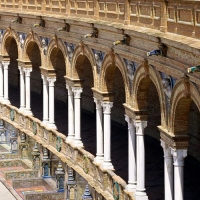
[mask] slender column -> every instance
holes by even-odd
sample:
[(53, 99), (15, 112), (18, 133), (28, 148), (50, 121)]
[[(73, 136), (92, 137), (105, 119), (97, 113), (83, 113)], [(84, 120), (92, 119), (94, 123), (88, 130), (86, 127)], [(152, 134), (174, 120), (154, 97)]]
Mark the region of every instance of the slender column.
[(73, 87), (72, 90), (74, 94), (74, 99), (75, 109), (74, 107), (75, 113), (74, 115), (75, 119), (75, 132), (74, 145), (76, 146), (83, 147), (83, 144), (81, 140), (81, 103), (80, 105), (81, 101), (81, 98), (82, 88), (79, 88)]
[(67, 141), (69, 142), (73, 141), (75, 136), (74, 131), (74, 98), (72, 90), (72, 86), (71, 88), (70, 86), (66, 84), (66, 87), (68, 91), (68, 134)]
[(2, 62), (2, 63), (4, 70), (4, 94), (3, 103), (10, 104), (9, 98), (8, 95), (8, 68), (9, 62)]
[(25, 110), (25, 80), (23, 68), (24, 67), (18, 66), (18, 68), (20, 72), (20, 110)]
[(102, 157), (104, 156), (103, 149), (103, 135), (102, 118), (102, 111), (101, 102), (96, 98), (94, 98), (94, 102), (96, 103), (96, 142), (97, 140), (96, 145), (97, 145), (96, 147), (96, 151), (97, 151), (95, 159), (95, 163), (99, 163), (98, 164), (102, 163), (104, 158)]
[(170, 146), (167, 144), (162, 140), (161, 141), (161, 146), (163, 147), (164, 155), (164, 174), (165, 180), (164, 184), (165, 188), (165, 200), (173, 200), (173, 161), (172, 157), (171, 150)]
[(102, 102), (101, 104), (103, 108), (104, 118), (104, 160), (101, 166), (102, 166), (103, 169), (109, 169), (114, 170), (114, 168), (111, 162), (111, 108), (113, 107), (113, 103), (111, 102)]
[(127, 190), (131, 192), (135, 191), (136, 189), (137, 178), (136, 169), (136, 137), (134, 123), (133, 121), (129, 116), (125, 115), (125, 120), (127, 121), (128, 125), (128, 159), (128, 170), (129, 174), (128, 181)]
[(3, 66), (1, 62), (0, 63), (0, 101), (2, 101), (4, 97), (3, 90), (4, 85), (3, 82)]
[(184, 198), (184, 183), (183, 185), (184, 180), (183, 175), (184, 159), (187, 155), (187, 150), (185, 149), (171, 149), (171, 152), (173, 156), (174, 164), (174, 200), (183, 200)]
[(30, 85), (30, 73), (32, 72), (32, 68), (24, 68), (25, 75), (25, 79), (26, 95), (26, 107), (25, 112), (30, 115), (32, 115), (31, 106), (31, 100)]
[(136, 200), (148, 200), (148, 197), (146, 193), (145, 184), (145, 153), (144, 136), (144, 129), (147, 125), (147, 121), (137, 121), (136, 123), (135, 121), (137, 140), (137, 184), (135, 196), (136, 196)]
[(47, 79), (49, 83), (49, 121), (48, 125), (50, 128), (57, 129), (56, 124), (55, 126), (54, 116), (55, 118), (54, 109), (55, 109), (54, 106), (54, 82), (56, 81), (56, 77), (47, 77)]
[(41, 76), (43, 80), (43, 124), (47, 124), (49, 119), (48, 114), (48, 107), (49, 105), (48, 100), (49, 102), (48, 95), (48, 84), (47, 77), (45, 75), (41, 75)]

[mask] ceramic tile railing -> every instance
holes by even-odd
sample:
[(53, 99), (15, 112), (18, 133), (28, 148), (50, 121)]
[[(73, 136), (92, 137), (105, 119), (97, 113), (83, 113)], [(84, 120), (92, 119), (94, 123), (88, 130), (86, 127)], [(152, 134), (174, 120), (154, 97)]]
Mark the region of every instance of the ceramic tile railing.
[[(98, 166), (94, 164), (94, 156), (82, 148), (78, 148), (74, 147), (69, 143), (66, 142), (66, 136), (54, 130), (48, 129), (48, 127), (44, 126), (41, 121), (31, 116), (28, 116), (24, 114), (15, 107), (11, 105), (8, 105), (0, 103), (0, 118), (9, 123), (13, 125), (19, 132), (23, 132), (34, 139), (39, 143), (47, 148), (55, 154), (64, 162), (71, 167), (87, 180), (94, 188), (99, 188), (98, 191), (99, 193), (106, 191), (108, 196), (112, 199), (114, 195), (119, 195), (120, 199), (131, 199), (131, 197), (124, 191), (126, 183), (122, 179), (112, 172), (106, 171), (102, 171)], [(114, 190), (114, 187), (119, 188), (116, 190)], [(115, 194), (117, 190), (118, 194)]]

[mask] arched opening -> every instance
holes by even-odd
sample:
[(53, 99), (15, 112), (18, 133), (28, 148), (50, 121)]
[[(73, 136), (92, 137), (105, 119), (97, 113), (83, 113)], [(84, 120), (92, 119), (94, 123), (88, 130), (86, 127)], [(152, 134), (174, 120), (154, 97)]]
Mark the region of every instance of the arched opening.
[[(58, 131), (66, 135), (67, 135), (67, 102), (66, 104), (67, 98), (67, 92), (66, 87), (65, 80), (64, 76), (66, 75), (66, 68), (64, 56), (62, 52), (59, 48), (53, 48), (50, 55), (50, 59), (52, 67), (55, 69), (56, 77), (54, 93), (54, 96), (56, 100), (55, 103), (55, 123), (57, 127)], [(62, 123), (64, 122), (60, 120), (61, 118), (66, 119), (66, 123)]]
[[(8, 69), (8, 73), (9, 91), (13, 90), (14, 89), (18, 90), (20, 86), (19, 79), (18, 61), (17, 63), (18, 55), (18, 51), (17, 44), (14, 38), (12, 37), (8, 37), (5, 42), (5, 49), (10, 59), (10, 63)], [(16, 105), (14, 106), (19, 106), (20, 104), (20, 97), (18, 93), (17, 97), (13, 97), (12, 92), (9, 92), (9, 97), (11, 104)]]
[[(88, 58), (84, 55), (79, 55), (76, 61), (75, 67), (77, 74), (77, 78), (83, 81), (82, 84), (83, 91), (81, 95), (81, 134), (82, 139), (85, 149), (94, 155), (96, 154), (96, 127), (95, 106), (92, 89), (91, 89), (94, 85), (93, 71), (92, 66)], [(90, 142), (88, 142), (88, 138), (90, 138)], [(93, 143), (93, 145), (87, 145), (91, 143)]]
[(150, 78), (144, 78), (140, 81), (137, 93), (137, 99), (139, 111), (145, 111), (148, 115), (147, 126), (144, 130), (145, 136), (145, 181), (146, 191), (149, 199), (154, 199), (155, 195), (154, 191), (157, 190), (159, 191), (156, 198), (160, 199), (164, 199), (164, 169), (163, 150), (160, 144), (160, 133), (158, 127), (161, 123), (161, 113), (160, 102), (157, 89), (153, 82)]

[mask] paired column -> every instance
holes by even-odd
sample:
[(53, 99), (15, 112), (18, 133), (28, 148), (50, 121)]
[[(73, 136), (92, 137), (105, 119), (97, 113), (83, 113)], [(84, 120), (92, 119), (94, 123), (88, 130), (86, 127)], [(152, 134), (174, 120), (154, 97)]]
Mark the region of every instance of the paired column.
[(164, 176), (165, 182), (164, 180), (165, 194), (165, 200), (173, 200), (173, 160), (171, 152), (171, 149), (169, 145), (167, 144), (162, 140), (161, 141), (161, 146), (163, 147), (164, 155)]
[(47, 118), (49, 118), (48, 115), (49, 104), (48, 100), (49, 102), (48, 95), (48, 84), (47, 77), (45, 75), (41, 75), (43, 82), (43, 124), (47, 124), (49, 119)]
[(66, 87), (68, 91), (68, 134), (67, 141), (70, 142), (74, 141), (74, 136), (75, 138), (74, 131), (74, 98), (72, 90), (72, 87), (66, 84)]
[(104, 160), (101, 166), (102, 166), (103, 169), (109, 169), (113, 170), (114, 168), (111, 162), (111, 108), (113, 107), (113, 103), (111, 102), (102, 102), (101, 104), (103, 108), (104, 118)]
[(11, 104), (10, 103), (8, 95), (8, 68), (9, 62), (2, 62), (3, 67), (4, 71), (4, 76), (3, 74), (4, 78), (4, 85), (3, 83), (4, 87), (4, 97), (2, 102), (7, 104)]
[(55, 116), (54, 112), (55, 108), (53, 107), (55, 107), (54, 102), (54, 84), (56, 80), (56, 77), (47, 77), (47, 80), (49, 84), (49, 121), (48, 125), (50, 128), (57, 129), (56, 124), (55, 126), (55, 121), (54, 116), (55, 118), (54, 114)]
[(30, 73), (32, 72), (32, 68), (24, 68), (25, 77), (25, 81), (26, 95), (26, 108), (25, 110), (26, 114), (32, 115), (31, 106), (31, 99), (30, 84)]
[(74, 145), (78, 147), (83, 147), (83, 144), (81, 140), (81, 98), (82, 88), (77, 87), (73, 87), (72, 90), (74, 94), (74, 108), (75, 114), (74, 112), (75, 122), (75, 132)]
[(174, 164), (174, 200), (183, 200), (184, 198), (184, 178), (183, 174), (184, 170), (183, 171), (184, 163), (184, 159), (187, 155), (187, 150), (185, 149), (171, 149), (171, 152), (173, 156)]
[(25, 110), (25, 80), (23, 67), (19, 66), (18, 68), (20, 72), (20, 110)]
[(103, 162), (104, 157), (103, 148), (103, 135), (102, 118), (102, 109), (100, 100), (99, 100), (96, 98), (94, 98), (94, 101), (96, 105), (96, 149), (97, 147), (96, 152), (95, 163), (99, 164)]
[(129, 116), (125, 115), (125, 120), (127, 121), (128, 125), (128, 176), (129, 174), (128, 180), (128, 184), (126, 188), (128, 191), (133, 192), (136, 190), (137, 177), (136, 168), (136, 136), (135, 131), (134, 122)]
[(3, 65), (0, 61), (0, 101), (2, 101), (4, 96), (3, 91), (4, 84), (3, 81), (4, 83), (3, 76)]
[(136, 121), (135, 124), (136, 128), (137, 142), (137, 183), (135, 197), (136, 195), (136, 200), (148, 200), (148, 197), (146, 193), (145, 184), (145, 153), (144, 136), (144, 127), (145, 129), (147, 125), (147, 121)]

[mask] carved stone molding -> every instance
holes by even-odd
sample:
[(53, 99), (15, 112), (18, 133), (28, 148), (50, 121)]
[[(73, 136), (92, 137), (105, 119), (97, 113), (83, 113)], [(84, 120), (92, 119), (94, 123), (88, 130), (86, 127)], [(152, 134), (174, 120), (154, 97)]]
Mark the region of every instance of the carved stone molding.
[(104, 114), (110, 114), (111, 113), (111, 109), (113, 106), (113, 102), (101, 102), (101, 107), (102, 105)]

